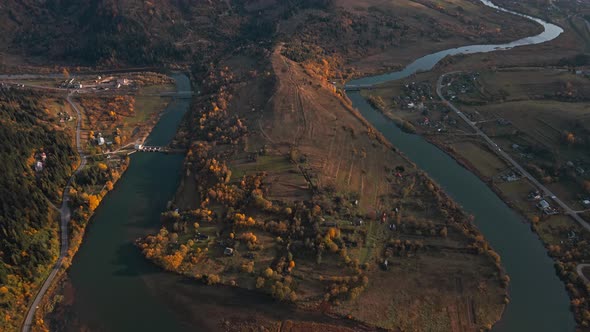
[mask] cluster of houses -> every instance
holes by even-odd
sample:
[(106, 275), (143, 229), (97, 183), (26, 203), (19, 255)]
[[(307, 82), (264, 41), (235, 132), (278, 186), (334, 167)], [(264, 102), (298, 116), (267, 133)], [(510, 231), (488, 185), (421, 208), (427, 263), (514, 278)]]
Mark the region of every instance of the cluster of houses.
[[(456, 124), (456, 120), (449, 118), (448, 113), (451, 111), (445, 107), (440, 107), (438, 110), (435, 105), (431, 104), (426, 107), (425, 102), (433, 101), (433, 95), (432, 88), (429, 82), (412, 82), (404, 85), (402, 95), (398, 97), (394, 97), (394, 101), (402, 109), (411, 112), (419, 112), (424, 117), (417, 121), (418, 125), (435, 129), (439, 132), (447, 131), (445, 124), (454, 125)], [(443, 115), (442, 120), (434, 120), (430, 118), (431, 111), (436, 111), (439, 110)], [(436, 108), (431, 109), (428, 107), (434, 107)]]
[(61, 88), (75, 89), (79, 89), (86, 88), (106, 91), (112, 89), (118, 89), (124, 86), (128, 86), (132, 85), (133, 81), (126, 78), (118, 78), (111, 76), (103, 78), (102, 76), (98, 76), (94, 79), (86, 80), (84, 81), (80, 80), (76, 80), (76, 78), (71, 78), (64, 81), (60, 84)]
[(540, 192), (541, 191), (535, 190), (537, 191), (531, 191), (528, 196), (529, 200), (537, 201), (536, 207), (540, 210), (547, 215), (553, 215), (558, 213), (558, 210), (556, 208), (552, 207), (548, 201), (544, 199)]
[(456, 99), (458, 94), (464, 94), (472, 92), (475, 90), (474, 82), (478, 79), (480, 73), (474, 72), (476, 73), (468, 73), (457, 76), (450, 78), (449, 77), (450, 81), (446, 83), (447, 89), (446, 94), (448, 99), (452, 100)]
[(424, 105), (424, 101), (433, 100), (432, 89), (430, 83), (426, 82), (420, 82), (418, 83), (412, 82), (404, 85), (403, 91), (403, 95), (393, 99), (404, 109), (412, 110), (424, 111), (425, 107)]
[(76, 80), (75, 78), (71, 78), (62, 82), (60, 85), (61, 88), (75, 89), (79, 89), (83, 88), (83, 86), (81, 82), (76, 82)]
[(97, 133), (94, 139), (95, 144), (99, 146), (109, 146), (113, 144), (114, 143), (110, 140), (106, 140), (103, 136), (101, 132)]
[(58, 112), (57, 116), (58, 116), (60, 124), (61, 123), (65, 123), (66, 121), (68, 122), (73, 120), (73, 117), (69, 114), (66, 112)]

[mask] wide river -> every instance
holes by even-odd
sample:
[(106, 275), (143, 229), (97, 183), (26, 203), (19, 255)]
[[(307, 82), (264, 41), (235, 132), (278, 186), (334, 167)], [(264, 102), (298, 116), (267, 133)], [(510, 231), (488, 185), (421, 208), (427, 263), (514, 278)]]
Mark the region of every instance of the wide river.
[[(160, 226), (159, 215), (178, 187), (184, 156), (155, 153), (139, 153), (132, 156), (130, 166), (111, 193), (107, 195), (93, 217), (85, 239), (70, 268), (69, 275), (75, 294), (65, 325), (71, 322), (71, 330), (78, 330), (81, 324), (93, 331), (208, 331), (216, 329), (220, 318), (239, 315), (243, 319), (255, 314), (278, 319), (297, 319), (321, 321), (333, 321), (316, 313), (306, 313), (270, 301), (267, 297), (237, 289), (201, 286), (196, 283), (170, 273), (163, 272), (144, 259), (133, 243), (136, 238), (155, 231)], [(543, 331), (552, 332), (572, 332), (575, 325), (569, 306), (569, 300), (563, 284), (557, 277), (552, 262), (541, 243), (521, 217), (500, 200), (485, 184), (443, 152), (419, 136), (403, 133), (389, 120), (371, 108), (358, 93), (350, 93), (349, 97), (366, 118), (398, 148), (434, 179), (469, 213), (475, 216), (475, 223), (502, 258), (503, 265), (511, 278), (510, 293), (511, 301), (501, 321), (495, 326), (494, 331), (503, 332)], [(349, 84), (371, 84), (402, 79), (416, 72), (429, 70), (446, 55), (485, 52), (544, 42), (556, 38), (563, 30), (559, 27), (528, 16), (546, 28), (540, 35), (501, 45), (476, 45), (447, 50), (422, 57), (401, 71), (357, 80)], [(172, 102), (148, 138), (150, 145), (165, 145), (169, 143), (190, 103), (188, 99), (177, 99)], [(179, 92), (190, 90), (190, 82), (185, 75), (173, 75)], [(481, 0), (485, 5), (496, 7), (488, 1)]]

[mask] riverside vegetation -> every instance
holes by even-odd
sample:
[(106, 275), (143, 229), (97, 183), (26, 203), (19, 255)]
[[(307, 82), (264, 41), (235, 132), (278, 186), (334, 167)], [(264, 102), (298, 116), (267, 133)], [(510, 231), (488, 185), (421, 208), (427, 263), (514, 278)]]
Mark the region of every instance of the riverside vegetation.
[[(177, 143), (189, 146), (183, 179), (175, 199), (161, 216), (162, 227), (158, 233), (138, 240), (138, 245), (146, 257), (165, 269), (189, 276), (211, 285), (220, 284), (262, 291), (281, 301), (291, 302), (303, 308), (321, 310), (360, 321), (371, 326), (393, 329), (417, 326), (448, 330), (455, 325), (470, 330), (490, 328), (499, 318), (508, 299), (505, 292), (510, 278), (503, 273), (499, 257), (472, 224), (470, 218), (429, 179), (361, 120), (351, 108), (336, 108), (342, 119), (336, 125), (325, 121), (324, 109), (313, 105), (311, 91), (319, 89), (332, 105), (346, 103), (330, 86), (323, 74), (327, 63), (310, 61), (300, 64), (283, 57), (280, 45), (269, 55), (253, 45), (239, 61), (265, 67), (260, 75), (251, 68), (230, 69), (231, 57), (216, 65), (195, 69), (194, 75), (207, 77), (199, 87), (201, 92), (177, 137)], [(274, 98), (291, 95), (296, 103), (298, 92), (303, 100), (297, 110), (305, 115), (281, 123), (280, 132), (271, 129), (262, 118), (280, 122), (277, 110), (292, 104), (290, 99), (264, 109), (265, 91), (274, 91)], [(325, 140), (345, 140), (344, 144), (311, 145), (310, 127), (304, 127), (304, 121), (313, 121), (318, 131), (332, 135)], [(263, 95), (248, 101), (257, 112), (244, 112), (240, 106), (244, 95)], [(425, 315), (410, 315), (413, 310), (421, 310)], [(389, 163), (376, 162), (384, 156)], [(367, 164), (356, 158), (367, 158)], [(310, 87), (308, 81), (319, 82)]]
[[(507, 276), (503, 275), (498, 257), (456, 204), (369, 126), (337, 91), (329, 81), (395, 68), (422, 53), (478, 40), (496, 42), (530, 34), (539, 27), (492, 11), (476, 3), (465, 2), (457, 6), (455, 1), (423, 1), (418, 8), (413, 1), (374, 5), (368, 1), (247, 1), (242, 3), (198, 1), (194, 3), (163, 1), (158, 3), (130, 0), (119, 3), (100, 1), (94, 3), (10, 1), (0, 9), (4, 33), (0, 40), (8, 51), (95, 66), (192, 63), (192, 78), (201, 92), (178, 135), (176, 144), (189, 148), (183, 182), (169, 210), (162, 214), (162, 232), (137, 241), (144, 253), (162, 267), (213, 283), (231, 284), (263, 291), (306, 308), (316, 308), (385, 328), (430, 327), (443, 330), (487, 328), (500, 317), (506, 299)], [(100, 149), (89, 147), (93, 162), (75, 181), (73, 201), (76, 205), (72, 226), (79, 239), (93, 209), (126, 166), (125, 158), (113, 163), (100, 156)], [(5, 71), (22, 71), (7, 55), (0, 63)], [(97, 123), (122, 119), (102, 112)], [(104, 101), (80, 101), (89, 108)], [(225, 255), (226, 248), (233, 249), (232, 256)], [(382, 67), (380, 59), (390, 59)]]

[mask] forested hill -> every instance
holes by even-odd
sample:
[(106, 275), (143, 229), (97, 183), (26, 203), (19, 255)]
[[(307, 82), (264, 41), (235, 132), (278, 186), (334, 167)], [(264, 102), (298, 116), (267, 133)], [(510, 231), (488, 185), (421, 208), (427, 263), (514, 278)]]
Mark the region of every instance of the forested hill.
[(50, 206), (50, 200), (59, 205), (61, 193), (72, 171), (72, 166), (76, 161), (76, 155), (66, 134), (55, 130), (39, 101), (39, 96), (30, 92), (1, 89), (0, 88), (0, 310), (3, 314), (0, 318), (0, 331), (11, 330), (20, 323), (19, 318), (10, 316), (14, 312), (23, 313), (26, 306), (24, 298), (35, 291), (35, 287), (43, 273), (57, 255), (59, 248), (59, 237), (57, 233), (59, 213)]
[(190, 60), (190, 55), (211, 48), (212, 40), (219, 41), (226, 40), (239, 31), (239, 25), (234, 25), (238, 18), (224, 14), (230, 9), (225, 1), (185, 0), (162, 0), (154, 1), (132, 0), (4, 0), (0, 6), (0, 42), (9, 53), (35, 57), (69, 65), (156, 65), (172, 62)]

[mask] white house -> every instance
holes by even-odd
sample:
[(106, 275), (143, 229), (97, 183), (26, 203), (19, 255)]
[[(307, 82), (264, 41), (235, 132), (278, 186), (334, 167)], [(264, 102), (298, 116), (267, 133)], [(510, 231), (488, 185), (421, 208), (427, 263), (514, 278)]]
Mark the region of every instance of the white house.
[(35, 171), (39, 172), (43, 170), (43, 163), (41, 161), (37, 161), (35, 165)]

